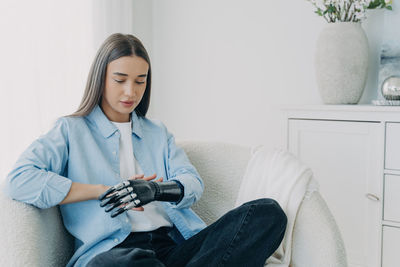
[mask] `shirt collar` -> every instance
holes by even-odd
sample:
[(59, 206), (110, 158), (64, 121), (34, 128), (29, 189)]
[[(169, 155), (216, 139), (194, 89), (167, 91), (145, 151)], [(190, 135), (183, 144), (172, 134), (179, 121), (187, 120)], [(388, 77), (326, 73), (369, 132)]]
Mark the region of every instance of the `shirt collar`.
[[(90, 121), (92, 121), (98, 126), (99, 130), (104, 137), (107, 138), (109, 137), (116, 132), (118, 128), (108, 119), (98, 104), (95, 107), (87, 117)], [(142, 133), (142, 125), (140, 120), (135, 111), (134, 110), (131, 114), (132, 126), (132, 133), (136, 134), (139, 138), (142, 138), (143, 134)]]

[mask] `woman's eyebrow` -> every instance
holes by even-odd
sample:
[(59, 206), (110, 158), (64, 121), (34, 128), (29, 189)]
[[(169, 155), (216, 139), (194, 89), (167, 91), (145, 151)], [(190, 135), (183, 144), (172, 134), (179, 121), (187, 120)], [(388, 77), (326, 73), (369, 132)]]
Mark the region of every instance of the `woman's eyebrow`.
[(113, 74), (121, 76), (128, 76), (128, 74), (118, 72), (114, 72)]
[[(121, 76), (128, 76), (128, 74), (118, 72), (114, 72), (113, 74)], [(136, 76), (138, 77), (145, 77), (148, 75), (146, 74), (142, 74), (140, 75)]]

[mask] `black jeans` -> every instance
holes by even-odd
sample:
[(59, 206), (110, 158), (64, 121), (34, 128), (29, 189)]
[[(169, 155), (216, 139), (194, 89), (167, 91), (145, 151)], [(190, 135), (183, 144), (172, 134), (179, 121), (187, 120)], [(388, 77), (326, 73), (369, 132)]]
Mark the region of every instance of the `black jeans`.
[(109, 251), (101, 253), (92, 259), (87, 266), (92, 267), (106, 266), (114, 267), (119, 266), (144, 267), (171, 266), (175, 267), (184, 266), (196, 267), (211, 266), (250, 266), (254, 267), (263, 266), (266, 260), (279, 246), (285, 233), (287, 218), (280, 206), (274, 199), (258, 199), (244, 204), (230, 211), (213, 223), (195, 235), (179, 244), (175, 243), (168, 234), (169, 228), (163, 227), (151, 232), (140, 232), (132, 233), (120, 244)]

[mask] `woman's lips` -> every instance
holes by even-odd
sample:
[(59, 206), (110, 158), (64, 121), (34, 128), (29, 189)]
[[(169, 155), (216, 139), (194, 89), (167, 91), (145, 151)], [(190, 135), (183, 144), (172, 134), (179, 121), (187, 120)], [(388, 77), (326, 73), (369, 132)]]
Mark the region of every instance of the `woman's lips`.
[(122, 105), (126, 107), (130, 107), (134, 104), (133, 100), (132, 102), (126, 102), (128, 101), (124, 102), (126, 101), (121, 101)]

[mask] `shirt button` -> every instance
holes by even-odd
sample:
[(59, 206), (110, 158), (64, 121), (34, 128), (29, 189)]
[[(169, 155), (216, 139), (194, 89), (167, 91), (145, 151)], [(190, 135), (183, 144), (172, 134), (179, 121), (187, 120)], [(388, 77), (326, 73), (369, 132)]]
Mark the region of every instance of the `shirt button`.
[(113, 151), (112, 154), (115, 155), (116, 155), (116, 151)]
[(125, 219), (125, 222), (128, 223), (129, 221), (129, 219)]
[(114, 241), (116, 243), (120, 240), (117, 238), (115, 238)]

